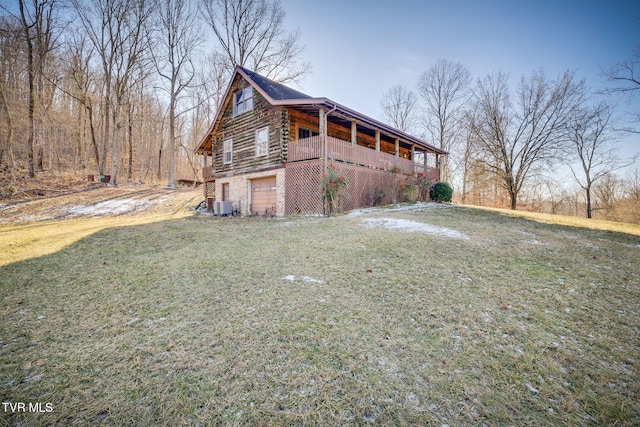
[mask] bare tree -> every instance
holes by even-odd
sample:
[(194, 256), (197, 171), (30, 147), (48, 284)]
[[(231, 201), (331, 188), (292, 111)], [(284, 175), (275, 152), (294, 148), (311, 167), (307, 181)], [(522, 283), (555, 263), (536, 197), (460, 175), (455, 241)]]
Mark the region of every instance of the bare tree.
[[(603, 72), (608, 81), (616, 85), (603, 91), (605, 93), (619, 93), (633, 96), (640, 93), (640, 44), (636, 47), (631, 59), (620, 62)], [(640, 123), (640, 111), (636, 111), (634, 121)], [(631, 128), (625, 130), (629, 132), (640, 133), (640, 130)]]
[[(127, 91), (130, 87), (132, 77), (147, 45), (143, 29), (151, 9), (145, 0), (72, 0), (79, 17), (100, 59), (104, 76), (104, 144), (102, 162), (106, 162), (108, 141), (111, 138), (111, 177), (113, 185), (117, 185), (117, 175), (119, 159), (119, 136), (122, 125), (121, 116), (122, 108), (127, 99)], [(100, 169), (105, 170), (104, 164)]]
[(54, 26), (57, 19), (56, 15), (58, 8), (56, 0), (19, 0), (19, 21), (21, 25), (27, 53), (27, 67), (29, 92), (28, 97), (28, 113), (29, 127), (27, 139), (27, 149), (29, 157), (28, 169), (31, 177), (35, 176), (35, 169), (43, 170), (44, 116), (53, 99), (54, 93), (53, 85), (45, 97), (45, 73), (55, 42)]
[(523, 77), (516, 92), (515, 102), (512, 101), (507, 81), (507, 75), (502, 73), (494, 73), (479, 81), (475, 93), (475, 118), (472, 124), (474, 133), (481, 148), (485, 154), (482, 161), (493, 171), (509, 194), (511, 210), (517, 208), (518, 195), (528, 177), (535, 167), (557, 160), (561, 144), (566, 141), (566, 122), (581, 101), (584, 94), (584, 81), (575, 82), (572, 73), (566, 72), (554, 82), (548, 79), (540, 70), (527, 79)]
[(300, 31), (286, 32), (283, 27), (285, 13), (278, 0), (200, 0), (201, 7), (205, 20), (213, 31), (220, 48), (224, 54), (227, 67), (227, 75), (237, 65), (248, 68), (267, 77), (283, 83), (299, 81), (311, 68), (309, 63), (300, 61), (303, 48), (299, 45)]
[(604, 219), (615, 220), (616, 218), (615, 208), (618, 203), (624, 196), (624, 186), (622, 180), (618, 179), (614, 174), (605, 174), (593, 187), (593, 191), (595, 203), (594, 203), (599, 211), (598, 216)]
[(13, 110), (9, 93), (16, 92), (15, 84), (17, 79), (14, 76), (18, 73), (19, 65), (19, 55), (22, 36), (22, 27), (18, 20), (3, 15), (0, 19), (0, 112), (4, 119), (4, 125), (0, 130), (0, 168), (4, 169), (6, 167), (10, 171), (13, 181), (15, 181), (15, 174), (16, 164), (13, 152), (13, 139), (15, 128), (13, 116)]
[[(439, 147), (446, 151), (453, 152), (455, 145), (459, 143), (464, 133), (462, 122), (464, 115), (464, 106), (468, 96), (467, 88), (471, 79), (470, 73), (462, 64), (443, 59), (438, 61), (419, 77), (418, 90), (425, 106), (425, 118), (424, 123), (427, 131)], [(441, 165), (443, 180), (449, 181), (449, 169), (448, 160), (445, 156)]]
[(416, 94), (405, 86), (401, 85), (397, 85), (388, 90), (382, 97), (381, 102), (381, 108), (385, 121), (400, 130), (406, 132), (413, 128), (418, 124), (417, 109), (417, 98)]
[(35, 80), (36, 68), (34, 46), (34, 32), (33, 30), (37, 23), (38, 16), (31, 17), (26, 7), (24, 0), (19, 0), (20, 19), (27, 49), (27, 66), (29, 91), (28, 102), (28, 118), (29, 122), (27, 142), (28, 162), (28, 172), (30, 177), (35, 177), (34, 149), (35, 125), (36, 91)]
[(177, 149), (176, 134), (176, 118), (183, 113), (178, 111), (179, 97), (184, 90), (192, 86), (196, 73), (192, 58), (195, 51), (203, 42), (204, 38), (197, 23), (197, 10), (190, 0), (158, 0), (156, 6), (156, 14), (157, 24), (156, 39), (157, 43), (154, 55), (154, 62), (160, 76), (165, 82), (164, 89), (169, 94), (169, 155), (170, 163), (168, 188), (176, 188), (176, 154)]
[(630, 165), (635, 159), (623, 164), (616, 154), (616, 149), (611, 144), (615, 139), (615, 132), (612, 126), (613, 109), (606, 103), (602, 102), (596, 105), (588, 106), (576, 110), (574, 114), (570, 117), (567, 124), (569, 140), (572, 144), (573, 154), (576, 156), (583, 173), (581, 178), (579, 178), (574, 166), (569, 164), (574, 179), (585, 192), (586, 200), (586, 210), (587, 218), (592, 218), (592, 188), (593, 184), (614, 171)]

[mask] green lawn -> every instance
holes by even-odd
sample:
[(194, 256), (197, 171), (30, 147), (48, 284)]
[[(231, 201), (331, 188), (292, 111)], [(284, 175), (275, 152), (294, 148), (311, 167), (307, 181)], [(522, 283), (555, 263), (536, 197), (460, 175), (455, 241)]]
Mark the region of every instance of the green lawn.
[[(191, 217), (99, 230), (53, 253), (0, 266), (0, 397), (5, 402), (51, 403), (52, 412), (28, 413), (0, 412), (0, 424), (15, 425), (420, 425), (636, 425), (640, 423), (640, 237), (628, 234), (541, 223), (481, 210), (430, 204), (326, 218), (251, 219)], [(50, 225), (65, 228), (64, 220)]]

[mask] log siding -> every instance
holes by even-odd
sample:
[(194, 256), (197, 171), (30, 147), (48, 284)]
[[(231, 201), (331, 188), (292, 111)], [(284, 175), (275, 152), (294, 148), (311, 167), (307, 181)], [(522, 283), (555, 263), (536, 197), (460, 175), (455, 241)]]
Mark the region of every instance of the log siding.
[[(283, 149), (281, 129), (282, 125), (282, 107), (275, 107), (269, 104), (259, 92), (253, 90), (253, 109), (245, 112), (234, 117), (234, 96), (230, 97), (224, 108), (217, 131), (213, 136), (213, 145), (212, 168), (216, 176), (226, 176), (241, 171), (266, 169), (281, 165), (283, 161)], [(269, 132), (268, 155), (256, 156), (256, 130), (268, 126)], [(226, 164), (222, 161), (223, 140), (233, 139), (233, 159), (231, 163)], [(238, 75), (231, 88), (232, 95), (248, 86), (248, 83)]]

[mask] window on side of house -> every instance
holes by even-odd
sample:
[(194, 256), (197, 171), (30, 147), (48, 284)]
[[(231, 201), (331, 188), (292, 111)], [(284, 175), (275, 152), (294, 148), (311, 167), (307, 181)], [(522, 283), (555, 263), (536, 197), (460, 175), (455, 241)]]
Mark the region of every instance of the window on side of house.
[(253, 93), (252, 86), (247, 86), (246, 88), (239, 90), (234, 93), (233, 116), (235, 117), (247, 111), (253, 110)]
[(320, 132), (316, 131), (313, 131), (308, 128), (302, 127), (303, 126), (298, 126), (298, 139), (301, 139), (308, 138), (312, 136), (318, 136)]
[(256, 157), (263, 156), (267, 156), (269, 149), (269, 127), (263, 127), (265, 128), (259, 129), (255, 132), (256, 152)]
[(223, 164), (230, 164), (232, 163), (233, 155), (233, 144), (232, 139), (228, 139), (224, 141), (223, 142)]

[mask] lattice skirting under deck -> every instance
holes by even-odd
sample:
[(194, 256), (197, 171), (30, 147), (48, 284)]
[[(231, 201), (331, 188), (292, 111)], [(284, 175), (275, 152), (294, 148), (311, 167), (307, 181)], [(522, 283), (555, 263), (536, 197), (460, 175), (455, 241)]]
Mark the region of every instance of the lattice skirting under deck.
[[(321, 179), (324, 169), (322, 160), (312, 160), (300, 162), (286, 163), (285, 168), (285, 215), (298, 214), (323, 214), (323, 203)], [(393, 184), (394, 176), (388, 172), (339, 162), (335, 162), (336, 167), (346, 176), (348, 183), (339, 208), (343, 210), (350, 210), (358, 208), (390, 203), (390, 189)]]

